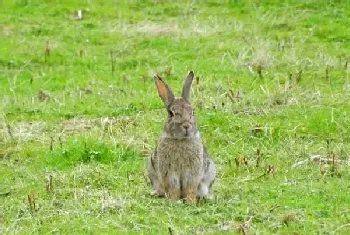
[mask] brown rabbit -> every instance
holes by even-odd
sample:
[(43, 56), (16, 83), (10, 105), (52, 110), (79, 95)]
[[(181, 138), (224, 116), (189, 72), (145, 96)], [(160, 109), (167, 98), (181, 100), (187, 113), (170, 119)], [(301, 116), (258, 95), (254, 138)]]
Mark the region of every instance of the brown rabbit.
[(158, 92), (160, 97), (163, 101), (168, 114), (168, 118), (155, 151), (148, 160), (147, 167), (147, 173), (153, 187), (153, 194), (160, 196), (165, 196), (172, 200), (178, 200), (183, 198), (187, 203), (195, 203), (198, 198), (204, 198), (209, 194), (216, 175), (216, 167), (205, 148), (199, 134), (192, 106), (189, 102), (191, 86), (194, 77), (194, 73), (190, 71), (184, 83), (181, 98), (175, 98), (174, 94), (167, 84), (157, 75), (154, 77)]

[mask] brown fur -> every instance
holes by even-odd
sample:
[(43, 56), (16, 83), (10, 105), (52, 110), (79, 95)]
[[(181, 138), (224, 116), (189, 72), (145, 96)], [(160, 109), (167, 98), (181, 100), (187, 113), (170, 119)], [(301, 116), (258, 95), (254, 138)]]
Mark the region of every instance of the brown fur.
[(216, 171), (215, 165), (208, 154), (199, 135), (192, 107), (189, 102), (190, 91), (190, 87), (194, 76), (193, 72), (190, 72), (184, 84), (183, 90), (181, 98), (175, 98), (170, 88), (163, 82), (159, 76), (155, 76), (155, 81), (159, 94), (163, 101), (168, 112), (168, 119), (155, 151), (153, 155), (149, 158), (147, 166), (147, 172), (152, 184), (155, 194), (159, 196), (165, 196), (172, 200), (178, 200), (182, 198), (189, 204), (195, 203), (198, 197), (203, 197), (207, 196), (215, 179)]

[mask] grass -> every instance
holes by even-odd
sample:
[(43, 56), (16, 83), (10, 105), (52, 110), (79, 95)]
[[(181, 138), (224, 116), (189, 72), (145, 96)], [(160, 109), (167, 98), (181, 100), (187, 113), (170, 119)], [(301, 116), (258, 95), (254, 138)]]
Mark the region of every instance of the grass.
[[(235, 1), (115, 1), (60, 1), (55, 3), (30, 1), (1, 1), (0, 6), (0, 166), (0, 229), (5, 234), (112, 234), (127, 233), (172, 234), (347, 234), (350, 225), (349, 164), (322, 164), (312, 162), (293, 168), (293, 164), (315, 155), (349, 162), (350, 82), (350, 40), (350, 7), (347, 1)], [(194, 207), (149, 196), (150, 188), (143, 176), (145, 158), (153, 150), (166, 117), (152, 79), (152, 74), (158, 72), (178, 93), (188, 70), (194, 70), (200, 82), (193, 85), (192, 103), (195, 107), (201, 134), (218, 168), (218, 174), (212, 198)], [(76, 20), (77, 10), (83, 10), (83, 20)]]

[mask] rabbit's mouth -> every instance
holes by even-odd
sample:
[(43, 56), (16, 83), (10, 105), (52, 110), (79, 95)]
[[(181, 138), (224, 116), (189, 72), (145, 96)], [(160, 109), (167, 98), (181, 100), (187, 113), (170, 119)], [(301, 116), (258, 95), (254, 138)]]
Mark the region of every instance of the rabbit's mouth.
[(164, 133), (163, 136), (167, 138), (176, 139), (184, 139), (199, 138), (200, 136), (199, 137), (199, 133), (198, 131), (194, 132), (190, 131), (180, 131), (182, 132), (172, 133)]
[(191, 138), (193, 137), (195, 133), (193, 131), (186, 129), (182, 130), (180, 130), (176, 133), (174, 133), (174, 136), (178, 138), (182, 138), (186, 139), (187, 138)]

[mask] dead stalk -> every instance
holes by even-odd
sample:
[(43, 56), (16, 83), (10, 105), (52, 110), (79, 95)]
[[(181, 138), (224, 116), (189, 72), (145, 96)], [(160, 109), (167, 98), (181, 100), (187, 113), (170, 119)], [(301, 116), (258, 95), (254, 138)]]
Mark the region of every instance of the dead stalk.
[(112, 75), (114, 75), (115, 69), (115, 52), (111, 50), (110, 53), (111, 67)]
[(45, 58), (45, 62), (47, 62), (49, 57), (50, 57), (50, 53), (51, 49), (50, 46), (49, 41), (46, 42), (45, 51), (45, 55), (44, 53)]

